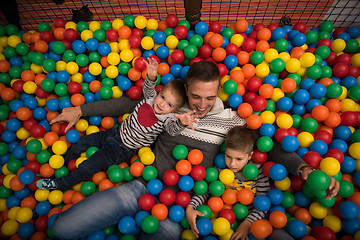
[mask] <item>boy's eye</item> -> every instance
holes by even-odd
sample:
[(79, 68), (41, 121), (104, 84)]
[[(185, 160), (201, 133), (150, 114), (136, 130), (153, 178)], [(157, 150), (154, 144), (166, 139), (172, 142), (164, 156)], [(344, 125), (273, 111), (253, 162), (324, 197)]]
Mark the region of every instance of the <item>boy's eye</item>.
[(174, 107), (172, 104), (168, 103), (169, 107), (172, 108)]

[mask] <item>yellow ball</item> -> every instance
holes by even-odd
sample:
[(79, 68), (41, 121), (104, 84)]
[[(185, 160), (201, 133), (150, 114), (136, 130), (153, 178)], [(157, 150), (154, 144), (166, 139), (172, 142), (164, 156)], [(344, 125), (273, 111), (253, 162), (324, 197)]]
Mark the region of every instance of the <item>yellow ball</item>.
[(269, 76), (270, 70), (269, 66), (265, 63), (261, 63), (256, 66), (256, 74), (259, 78), (263, 78), (267, 76), (268, 74)]
[(61, 168), (64, 164), (64, 158), (60, 155), (52, 155), (49, 160), (49, 164), (53, 169), (57, 169)]
[(313, 141), (314, 141), (314, 137), (311, 133), (307, 132), (302, 132), (297, 135), (297, 139), (299, 140), (299, 145), (300, 147), (304, 147), (308, 148)]
[(108, 66), (105, 71), (107, 77), (111, 78), (112, 79), (116, 78), (119, 74), (119, 71), (117, 67), (112, 65), (113, 66)]
[(234, 172), (233, 172), (229, 169), (223, 169), (219, 174), (219, 180), (224, 184), (229, 184), (233, 183), (234, 179), (235, 179), (235, 175)]
[(7, 40), (8, 40), (8, 45), (13, 48), (15, 48), (18, 43), (21, 43), (21, 39), (17, 36), (16, 35), (13, 35), (9, 36)]
[(311, 216), (317, 219), (322, 219), (326, 217), (328, 212), (328, 209), (325, 207), (324, 207), (317, 202), (313, 202), (310, 206), (309, 209), (309, 213), (310, 211)]
[(37, 65), (33, 63), (30, 65), (30, 70), (34, 72), (35, 74), (39, 74), (43, 73), (43, 70), (42, 65)]
[(342, 100), (346, 98), (347, 96), (347, 88), (343, 86), (341, 86), (342, 88), (342, 93), (337, 99), (341, 101)]
[(356, 143), (352, 143), (349, 148), (349, 152), (350, 156), (357, 160), (360, 159), (360, 142), (354, 142)]
[(116, 65), (120, 63), (120, 57), (118, 53), (114, 52), (110, 52), (107, 57), (107, 60), (110, 65)]
[(83, 75), (80, 73), (79, 72), (75, 73), (75, 74), (71, 76), (71, 81), (81, 83), (83, 82)]
[(140, 157), (140, 161), (145, 165), (151, 165), (155, 160), (155, 154), (151, 151), (145, 151), (147, 152), (143, 152)]
[(170, 49), (175, 49), (178, 45), (179, 41), (177, 37), (173, 35), (171, 35), (167, 37), (165, 42), (166, 46)]
[(122, 97), (123, 93), (123, 92), (118, 86), (114, 86), (111, 88), (113, 92), (112, 98), (118, 98)]
[(29, 136), (30, 138), (30, 132), (24, 128), (22, 127), (16, 131), (16, 135), (20, 140), (24, 140), (28, 138)]
[(2, 212), (6, 210), (7, 208), (8, 210), (6, 203), (6, 199), (0, 199), (0, 212)]
[(342, 39), (338, 38), (339, 39), (335, 39), (331, 44), (331, 50), (336, 53), (342, 53), (346, 46), (346, 42)]
[(71, 28), (75, 30), (77, 30), (77, 24), (74, 22), (70, 21), (65, 24), (65, 29), (67, 29)]
[(230, 79), (230, 76), (228, 75), (226, 75), (222, 77), (220, 81), (220, 86), (222, 87), (226, 81)]
[(14, 206), (16, 207), (11, 207), (13, 208), (9, 209), (7, 216), (8, 216), (8, 219), (15, 220), (16, 220), (16, 216), (18, 212), (20, 209), (20, 207), (18, 206)]
[(339, 161), (336, 159), (331, 157), (327, 157), (323, 159), (322, 160), (320, 164), (320, 170), (321, 170), (332, 176), (337, 174), (340, 170), (340, 166), (341, 168)]
[(150, 147), (141, 147), (138, 151), (138, 156), (141, 156), (144, 152), (151, 151), (152, 151)]
[(29, 81), (25, 82), (23, 85), (23, 89), (25, 93), (30, 94), (34, 94), (36, 90), (37, 86), (35, 82)]
[(1, 36), (3, 37), (0, 37), (0, 45), (4, 48), (6, 48), (8, 45), (8, 40), (6, 39), (9, 39), (5, 36)]
[(264, 123), (268, 123), (273, 124), (275, 121), (275, 114), (273, 112), (269, 111), (265, 111), (261, 113), (260, 116), (262, 120), (263, 125)]
[(60, 155), (64, 154), (67, 150), (67, 144), (63, 141), (59, 140), (55, 142), (54, 143), (52, 146), (52, 151), (56, 154)]
[(266, 62), (271, 63), (271, 61), (277, 58), (278, 58), (279, 53), (278, 52), (277, 50), (273, 48), (270, 48), (266, 50), (264, 54), (264, 58)]
[(101, 24), (97, 21), (94, 21), (90, 22), (89, 26), (89, 30), (93, 32), (94, 32), (99, 29), (101, 28)]
[(34, 196), (35, 198), (38, 202), (43, 201), (49, 200), (48, 199), (48, 198), (50, 191), (47, 189), (37, 189), (35, 192)]
[(38, 105), (39, 107), (43, 107), (47, 105), (46, 104), (47, 100), (45, 98), (41, 98), (35, 97), (38, 101)]
[(13, 235), (17, 232), (19, 225), (17, 221), (13, 220), (8, 220), (4, 222), (1, 227), (1, 231), (4, 235), (9, 236)]
[(99, 132), (99, 128), (96, 126), (92, 126), (94, 125), (90, 126), (86, 129), (86, 135), (90, 135), (92, 133)]
[(13, 174), (9, 174), (5, 176), (3, 180), (3, 184), (6, 188), (10, 189), (10, 183), (11, 179), (15, 177), (17, 175)]
[(141, 29), (142, 29), (146, 28), (147, 24), (147, 20), (144, 16), (140, 15), (136, 17), (135, 18), (134, 23), (136, 28)]
[(127, 113), (122, 116), (122, 121), (126, 121), (125, 120), (130, 114)]
[(353, 55), (351, 60), (351, 64), (357, 67), (360, 67), (360, 53), (357, 53)]
[(77, 63), (73, 62), (70, 62), (66, 64), (65, 71), (67, 71), (70, 75), (74, 75), (74, 74), (78, 73), (79, 69), (79, 67)]
[(60, 61), (56, 62), (56, 71), (59, 71), (67, 69), (66, 68), (67, 63), (64, 61)]
[(149, 29), (157, 30), (158, 28), (158, 21), (155, 19), (150, 19), (146, 21), (148, 22), (147, 23), (146, 30), (151, 30)]
[(146, 37), (143, 37), (141, 41), (141, 45), (145, 50), (149, 50), (153, 48), (154, 44), (154, 42), (152, 38), (148, 36), (144, 36)]
[(284, 92), (279, 88), (274, 88), (274, 90), (273, 94), (270, 99), (275, 102), (278, 102), (279, 99), (285, 96)]
[(286, 178), (280, 181), (274, 181), (274, 183), (275, 187), (282, 191), (286, 191), (290, 188), (291, 184), (291, 180), (287, 177), (284, 177)]
[(181, 239), (194, 240), (196, 240), (197, 239), (195, 235), (194, 234), (191, 229), (185, 229), (181, 234)]
[(8, 175), (13, 173), (9, 171), (7, 167), (7, 163), (3, 165), (2, 168), (2, 172), (4, 175)]
[(230, 43), (232, 43), (236, 45), (237, 47), (241, 47), (244, 41), (244, 39), (242, 35), (238, 34), (234, 34), (230, 39)]
[(340, 231), (342, 227), (342, 222), (337, 216), (333, 215), (329, 215), (325, 217), (323, 221), (323, 225), (330, 228), (331, 229), (336, 233)]
[(356, 104), (352, 99), (346, 98), (342, 100), (341, 101), (341, 106), (342, 104), (341, 112), (354, 111), (356, 106)]
[(231, 228), (227, 233), (221, 236), (219, 236), (219, 240), (230, 240), (232, 236), (234, 233), (234, 232)]
[(304, 54), (300, 56), (300, 60), (301, 66), (307, 68), (307, 67), (311, 67), (315, 62), (315, 58), (314, 54), (310, 53), (311, 52), (308, 52), (304, 53)]
[(122, 61), (127, 62), (131, 62), (131, 60), (132, 60), (134, 56), (132, 51), (129, 49), (125, 49), (120, 52), (120, 57)]
[(286, 62), (285, 66), (286, 70), (290, 73), (294, 73), (298, 71), (300, 69), (301, 65), (301, 64), (299, 60), (295, 58), (292, 58)]
[(281, 52), (280, 54), (279, 52), (278, 58), (282, 59), (285, 63), (291, 58), (290, 54), (286, 52)]
[(79, 157), (76, 161), (75, 163), (76, 167), (77, 169), (78, 167), (83, 161), (87, 160), (87, 157)]
[(112, 21), (112, 28), (117, 31), (118, 31), (120, 27), (124, 26), (124, 23), (122, 19), (116, 19)]
[(59, 190), (55, 190), (51, 191), (48, 197), (49, 202), (53, 205), (56, 205), (61, 203), (63, 198), (63, 192)]
[(32, 219), (33, 215), (33, 211), (29, 208), (27, 207), (23, 207), (25, 208), (22, 208), (17, 212), (16, 216), (16, 220), (20, 223), (24, 223), (28, 222)]
[(75, 125), (75, 129), (81, 132), (87, 131), (85, 130), (88, 128), (89, 124), (85, 119), (80, 119), (80, 121), (79, 119)]
[(111, 52), (119, 53), (120, 51), (119, 47), (119, 43), (117, 42), (111, 42), (109, 43), (111, 50)]
[(215, 220), (213, 224), (213, 229), (215, 233), (216, 234), (220, 236), (225, 235), (230, 229), (230, 224), (228, 220), (225, 218), (221, 217), (216, 219)]
[(119, 50), (121, 51), (127, 49), (131, 49), (131, 46), (128, 39), (123, 39), (119, 41), (118, 46)]
[(226, 102), (228, 99), (230, 95), (224, 92), (225, 91), (221, 88), (218, 92), (218, 97), (224, 102)]
[(281, 128), (285, 128), (288, 129), (292, 127), (293, 123), (293, 121), (292, 117), (288, 114), (283, 114), (279, 115), (276, 119), (276, 121), (277, 125)]
[(300, 67), (298, 71), (296, 73), (300, 75), (301, 77), (305, 76), (307, 68), (303, 67)]
[(89, 67), (89, 71), (92, 75), (96, 76), (101, 74), (102, 70), (102, 66), (98, 63), (96, 62), (94, 62), (90, 64)]
[(90, 30), (85, 30), (81, 32), (80, 37), (83, 42), (85, 42), (89, 39), (94, 37), (93, 32)]

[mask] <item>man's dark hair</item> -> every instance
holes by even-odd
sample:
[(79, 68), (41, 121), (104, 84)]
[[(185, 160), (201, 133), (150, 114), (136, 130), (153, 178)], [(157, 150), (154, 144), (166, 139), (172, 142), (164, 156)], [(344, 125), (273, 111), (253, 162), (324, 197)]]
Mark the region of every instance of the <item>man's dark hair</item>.
[(225, 148), (233, 149), (234, 150), (238, 151), (242, 151), (245, 153), (249, 153), (249, 154), (253, 151), (254, 143), (254, 136), (251, 129), (248, 128), (243, 126), (236, 126), (229, 130), (225, 139)]
[(216, 64), (210, 61), (200, 61), (192, 64), (188, 70), (186, 80), (186, 85), (188, 86), (192, 81), (196, 81), (209, 82), (218, 81), (220, 87), (220, 80), (221, 78), (219, 70)]
[(179, 103), (176, 107), (181, 107), (187, 100), (187, 98), (185, 89), (184, 82), (177, 80), (172, 80), (166, 84), (161, 90), (162, 91), (163, 91), (167, 89), (171, 90), (176, 96)]

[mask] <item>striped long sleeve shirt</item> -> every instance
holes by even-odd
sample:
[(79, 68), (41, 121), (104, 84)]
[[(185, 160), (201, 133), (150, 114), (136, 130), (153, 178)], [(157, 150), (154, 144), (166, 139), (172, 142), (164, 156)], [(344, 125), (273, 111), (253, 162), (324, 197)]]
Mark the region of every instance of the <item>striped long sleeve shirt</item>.
[(154, 112), (153, 105), (154, 100), (157, 94), (155, 90), (156, 82), (149, 81), (146, 77), (143, 87), (143, 91), (144, 99), (137, 104), (133, 112), (121, 123), (120, 130), (120, 136), (123, 143), (128, 147), (132, 149), (137, 149), (146, 146), (150, 146), (154, 142), (158, 135), (165, 131), (174, 136), (180, 133), (184, 128), (184, 127), (180, 125), (179, 121), (174, 115), (174, 113), (164, 114), (157, 114)]
[[(257, 178), (253, 180), (249, 180), (245, 178), (241, 171), (235, 174), (235, 178), (234, 183), (226, 186), (226, 188), (230, 188), (235, 190), (239, 190), (243, 188), (247, 188), (254, 192), (254, 198), (258, 195), (266, 195), (270, 188), (269, 177), (265, 176), (262, 170), (262, 164), (256, 164), (250, 160), (249, 163), (255, 164), (259, 170), (259, 174)], [(257, 220), (263, 219), (267, 213), (264, 211), (260, 211), (255, 208), (253, 204), (251, 204), (247, 206), (249, 213), (245, 219), (252, 223)], [(189, 205), (193, 206), (195, 210), (199, 206), (205, 203), (211, 196), (210, 191), (202, 195), (195, 195), (193, 196)], [(218, 169), (219, 173), (222, 169)]]

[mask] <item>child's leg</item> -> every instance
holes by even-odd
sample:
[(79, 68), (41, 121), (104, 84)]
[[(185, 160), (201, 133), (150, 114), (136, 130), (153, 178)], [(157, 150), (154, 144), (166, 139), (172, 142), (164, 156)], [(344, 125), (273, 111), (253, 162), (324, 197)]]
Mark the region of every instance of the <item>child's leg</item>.
[(126, 161), (135, 153), (135, 151), (124, 146), (120, 140), (119, 136), (118, 135), (106, 139), (101, 148), (96, 152), (89, 158), (80, 164), (77, 169), (72, 172), (68, 175), (54, 180), (57, 189), (65, 189), (72, 186), (77, 184), (89, 178), (95, 173), (105, 169), (114, 164), (117, 164), (121, 162)]
[(94, 146), (101, 148), (102, 144), (106, 141), (106, 139), (117, 135), (119, 130), (116, 126), (115, 128), (110, 129), (105, 131), (101, 131), (87, 135), (81, 137), (79, 141), (75, 144), (73, 144), (69, 150), (67, 152), (64, 157), (65, 163), (66, 165), (70, 160), (79, 158), (80, 154), (86, 151), (89, 147)]

